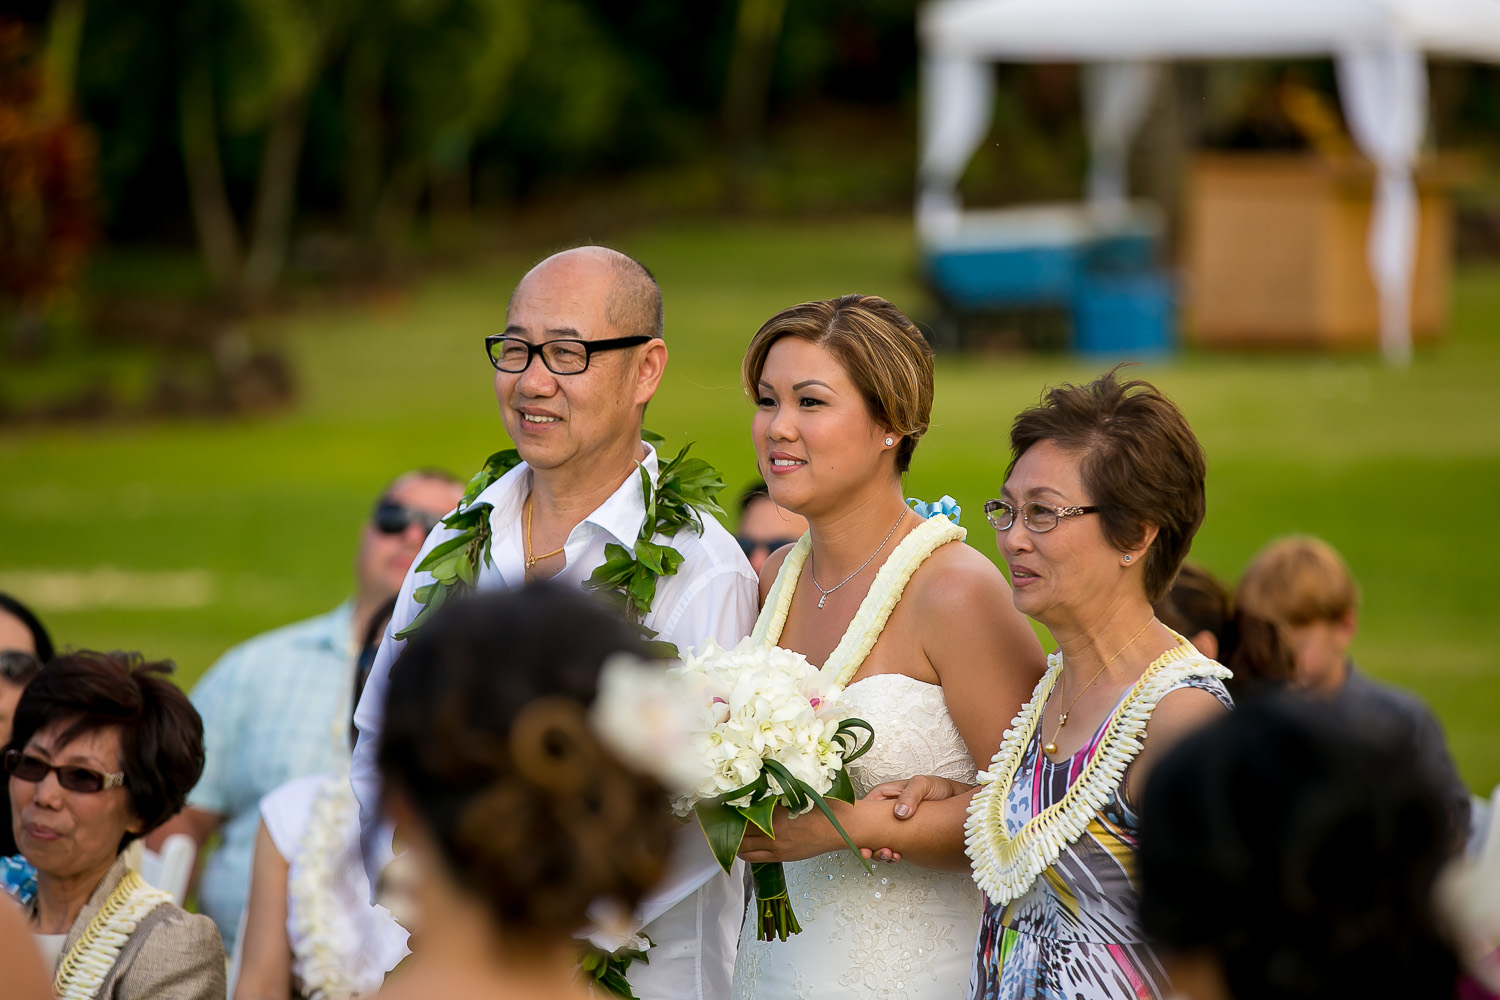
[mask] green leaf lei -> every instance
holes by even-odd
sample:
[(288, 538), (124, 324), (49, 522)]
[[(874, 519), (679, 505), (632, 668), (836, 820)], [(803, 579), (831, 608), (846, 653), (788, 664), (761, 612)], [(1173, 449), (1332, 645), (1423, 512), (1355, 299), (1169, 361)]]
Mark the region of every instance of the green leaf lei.
[[(657, 534), (670, 538), (686, 528), (702, 535), (705, 516), (725, 514), (716, 497), (726, 487), (717, 470), (704, 460), (688, 457), (691, 442), (660, 469), (655, 485), (643, 464), (637, 466), (646, 515), (632, 551), (613, 541), (605, 546), (605, 560), (582, 585), (618, 607), (626, 618), (638, 626), (651, 654), (670, 659), (679, 653), (672, 643), (656, 640), (656, 633), (642, 624), (654, 601), (659, 578), (675, 574), (684, 558), (673, 546), (651, 541)], [(469, 483), (454, 513), (442, 520), (444, 526), (459, 532), (428, 552), (416, 569), (432, 574), (433, 581), (416, 589), (412, 597), (423, 607), (411, 622), (395, 638), (410, 638), (446, 601), (475, 588), (481, 565), (491, 565), (490, 503), (477, 503), (477, 496), (523, 460), (514, 448), (494, 453)], [(648, 430), (641, 437), (660, 451), (666, 439)]]
[[(704, 460), (688, 457), (690, 442), (669, 462), (659, 467), (658, 482), (653, 484), (645, 466), (637, 465), (646, 515), (632, 552), (616, 542), (605, 545), (605, 560), (583, 584), (585, 589), (596, 593), (619, 608), (624, 616), (639, 628), (651, 655), (674, 659), (679, 651), (642, 623), (653, 604), (659, 578), (675, 574), (685, 558), (673, 546), (650, 541), (658, 534), (671, 538), (686, 528), (702, 535), (705, 516), (725, 513), (715, 497), (726, 487), (717, 470)], [(416, 568), (432, 575), (433, 581), (415, 589), (413, 596), (422, 609), (395, 637), (405, 639), (416, 633), (444, 603), (476, 587), (480, 565), (492, 565), (490, 513), (494, 505), (475, 502), (482, 492), (522, 461), (517, 450), (509, 449), (492, 454), (469, 482), (455, 512), (442, 520), (443, 525), (459, 533), (431, 549)], [(580, 968), (598, 984), (619, 997), (635, 1000), (625, 976), (632, 961), (647, 960), (643, 951), (625, 950), (610, 956), (588, 945)], [(666, 439), (643, 429), (642, 439), (660, 451)]]

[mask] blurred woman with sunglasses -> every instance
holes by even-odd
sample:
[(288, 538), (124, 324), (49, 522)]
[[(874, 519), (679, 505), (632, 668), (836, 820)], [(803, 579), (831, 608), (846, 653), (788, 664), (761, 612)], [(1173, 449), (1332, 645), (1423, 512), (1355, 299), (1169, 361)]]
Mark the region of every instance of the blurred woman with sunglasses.
[(10, 595), (0, 591), (0, 745), (8, 742), (15, 709), (22, 691), (43, 664), (53, 657), (53, 647), (50, 635), (31, 610)]
[[(47, 661), (52, 658), (54, 649), (50, 635), (32, 611), (11, 595), (0, 592), (0, 748), (9, 742), (15, 710), (24, 688)], [(0, 795), (0, 857), (16, 854), (17, 848), (12, 836), (8, 800)]]
[(1204, 515), (1206, 461), (1201, 447), (1179, 409), (1149, 382), (1120, 380), (1114, 370), (1084, 386), (1060, 385), (1015, 419), (1011, 432), (1012, 461), (1000, 497), (985, 506), (1011, 574), (1015, 608), (1048, 627), (1059, 648), (990, 763), (976, 792), (931, 778), (910, 782), (895, 804), (912, 812), (922, 796), (949, 798), (920, 808), (967, 809), (967, 844), (975, 880), (987, 896), (970, 985), (970, 1000), (1067, 997), (1071, 1000), (1140, 1000), (1169, 994), (1168, 976), (1146, 943), (1137, 915), (1134, 867), (1141, 793), (1153, 765), (1179, 736), (1226, 711), (1231, 703), (1223, 682), (1230, 673), (1156, 618), (1151, 604), (1169, 590)]
[(219, 936), (211, 920), (188, 914), (126, 867), (121, 853), (127, 845), (177, 812), (203, 769), (202, 722), (184, 694), (167, 678), (170, 662), (144, 662), (138, 654), (79, 652), (56, 657), (29, 685), (18, 704), (12, 737), (4, 753), (14, 834), (22, 855), (0, 863), (0, 880), (24, 908), (32, 932), (54, 975), (53, 989), (59, 998), (218, 1000), (225, 994), (225, 959)]

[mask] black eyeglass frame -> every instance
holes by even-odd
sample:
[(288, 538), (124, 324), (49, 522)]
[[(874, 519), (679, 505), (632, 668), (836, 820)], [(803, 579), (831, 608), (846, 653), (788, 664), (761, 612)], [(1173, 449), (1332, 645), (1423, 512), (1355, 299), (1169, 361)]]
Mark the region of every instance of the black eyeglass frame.
[[(1064, 518), (1099, 512), (1098, 506), (1072, 506), (1060, 507), (1041, 501), (1029, 501), (1021, 505), (1019, 510), (1003, 500), (995, 499), (984, 502), (984, 510), (987, 520), (998, 531), (1007, 531), (1015, 522), (1016, 513), (1019, 513), (1028, 530), (1038, 533), (1043, 533), (1053, 530)], [(1053, 512), (1056, 520), (1053, 524), (1045, 528), (1034, 527), (1026, 509), (1036, 507)], [(1010, 510), (1009, 522), (1001, 526), (995, 514), (1002, 509)]]
[(752, 539), (736, 536), (736, 540), (747, 558), (753, 554), (756, 550), (764, 548), (768, 553), (776, 551), (786, 545), (793, 544), (798, 541), (798, 537), (771, 539)]
[[(11, 749), (4, 753), (4, 766), (7, 773), (21, 780), (36, 784), (43, 782), (48, 773), (56, 773), (60, 787), (69, 791), (82, 794), (93, 794), (125, 785), (125, 774), (121, 772), (106, 773), (78, 765), (55, 765), (17, 749)], [(28, 777), (20, 772), (29, 762), (46, 769), (35, 777)], [(89, 787), (87, 782), (81, 787), (78, 782), (77, 775), (86, 775), (99, 782), (99, 787)]]
[[(560, 338), (535, 344), (519, 337), (502, 334), (486, 336), (484, 340), (487, 354), (495, 370), (511, 374), (520, 374), (526, 371), (535, 357), (540, 356), (545, 367), (551, 373), (564, 376), (581, 374), (587, 371), (593, 355), (598, 352), (628, 348), (647, 343), (658, 338), (648, 335), (639, 335), (591, 341), (573, 338)], [(584, 365), (577, 371), (558, 372), (547, 360), (545, 349), (553, 344), (565, 344), (576, 345), (582, 349), (584, 356)], [(493, 354), (493, 344), (508, 342), (526, 346), (528, 353), (525, 363), (519, 369), (501, 368), (499, 359)]]
[[(443, 519), (443, 515), (435, 515), (413, 507), (400, 504), (388, 499), (381, 499), (373, 508), (370, 522), (381, 535), (399, 535), (405, 532), (412, 523), (419, 523), (423, 528), (424, 536), (432, 531)], [(382, 524), (382, 515), (390, 511), (404, 520), (398, 528), (392, 520)]]

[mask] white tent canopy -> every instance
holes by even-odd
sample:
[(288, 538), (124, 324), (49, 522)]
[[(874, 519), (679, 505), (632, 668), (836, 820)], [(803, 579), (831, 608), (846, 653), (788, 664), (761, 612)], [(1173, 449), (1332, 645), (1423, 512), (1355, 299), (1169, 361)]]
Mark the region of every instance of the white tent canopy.
[(923, 9), (918, 30), (923, 51), (922, 146), (917, 212), (919, 228), (928, 238), (952, 230), (961, 216), (956, 183), (990, 126), (993, 81), (988, 64), (1000, 61), (1075, 61), (1093, 63), (1085, 87), (1086, 116), (1093, 152), (1088, 191), (1095, 202), (1123, 199), (1125, 151), (1150, 102), (1154, 81), (1153, 63), (1159, 60), (1333, 55), (1337, 58), (1341, 99), (1355, 141), (1376, 166), (1379, 176), (1369, 244), (1370, 269), (1381, 298), (1381, 345), (1389, 359), (1403, 363), (1410, 357), (1409, 300), (1415, 249), (1417, 201), (1411, 174), (1425, 129), (1426, 87), (1424, 51), (1500, 62), (1500, 0), (937, 0)]

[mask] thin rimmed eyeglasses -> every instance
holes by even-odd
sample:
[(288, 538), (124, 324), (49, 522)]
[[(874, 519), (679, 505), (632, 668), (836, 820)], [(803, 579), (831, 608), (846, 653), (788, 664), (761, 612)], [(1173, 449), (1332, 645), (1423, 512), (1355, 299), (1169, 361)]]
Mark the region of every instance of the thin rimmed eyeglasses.
[[(1030, 501), (1020, 506), (1019, 512), (1028, 530), (1039, 533), (1051, 531), (1063, 518), (1098, 512), (1099, 508), (1095, 506), (1074, 506), (1060, 507), (1040, 501)], [(1003, 501), (998, 499), (986, 501), (984, 510), (989, 523), (998, 531), (1008, 530), (1014, 523), (1018, 509)]]

